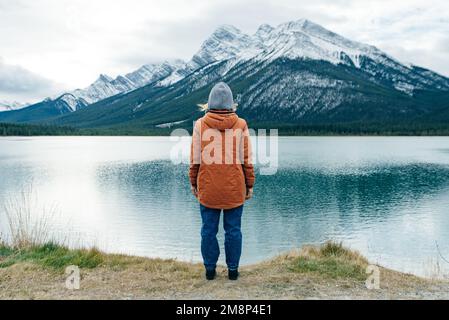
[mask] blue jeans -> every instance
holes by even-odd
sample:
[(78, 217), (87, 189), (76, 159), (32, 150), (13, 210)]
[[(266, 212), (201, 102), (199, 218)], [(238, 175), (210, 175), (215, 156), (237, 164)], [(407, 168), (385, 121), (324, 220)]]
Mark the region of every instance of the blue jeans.
[[(201, 237), (201, 250), (205, 268), (208, 270), (212, 270), (216, 268), (216, 266), (220, 252), (219, 246), (216, 235), (217, 235), (220, 219), (221, 209), (216, 209), (208, 208), (200, 204), (200, 208), (202, 220)], [(243, 205), (235, 208), (223, 210), (224, 214), (225, 245), (226, 263), (229, 270), (238, 270), (242, 247), (241, 218), (243, 210)]]

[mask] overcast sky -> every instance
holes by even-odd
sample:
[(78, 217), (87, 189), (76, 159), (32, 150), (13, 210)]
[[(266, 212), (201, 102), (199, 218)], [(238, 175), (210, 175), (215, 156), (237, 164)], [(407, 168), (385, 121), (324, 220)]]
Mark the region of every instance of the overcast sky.
[(0, 0), (0, 100), (35, 101), (62, 91), (87, 86), (103, 73), (113, 76), (131, 71), (143, 64), (174, 58), (188, 59), (197, 51), (203, 40), (220, 24), (231, 24), (251, 34), (263, 23), (274, 25), (288, 21), (306, 18), (351, 39), (375, 45), (400, 60), (429, 68), (449, 77), (449, 0), (334, 0), (330, 1), (318, 0), (163, 0), (129, 0), (123, 1), (103, 0)]

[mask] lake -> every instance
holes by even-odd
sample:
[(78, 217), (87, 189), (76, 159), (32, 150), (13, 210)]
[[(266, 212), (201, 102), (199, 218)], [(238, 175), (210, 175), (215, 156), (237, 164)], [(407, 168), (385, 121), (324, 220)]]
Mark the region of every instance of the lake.
[[(245, 205), (243, 220), (243, 233), (244, 243), (242, 264), (254, 263), (305, 244), (318, 244), (329, 240), (342, 241), (345, 245), (358, 250), (373, 262), (398, 270), (427, 276), (449, 273), (449, 264), (443, 260), (449, 258), (449, 137), (280, 137), (279, 142), (279, 160), (277, 173), (273, 175), (257, 175), (254, 198)], [(74, 245), (94, 245), (105, 251), (152, 257), (172, 258), (196, 262), (201, 261), (199, 246), (201, 224), (198, 204), (190, 192), (187, 164), (173, 164), (170, 160), (170, 150), (175, 143), (167, 137), (0, 137), (0, 204), (7, 203), (31, 189), (34, 213), (38, 215), (45, 210), (52, 211), (50, 220), (52, 236)], [(0, 231), (7, 236), (8, 230), (3, 205), (0, 209)], [(223, 240), (223, 230), (218, 236)]]

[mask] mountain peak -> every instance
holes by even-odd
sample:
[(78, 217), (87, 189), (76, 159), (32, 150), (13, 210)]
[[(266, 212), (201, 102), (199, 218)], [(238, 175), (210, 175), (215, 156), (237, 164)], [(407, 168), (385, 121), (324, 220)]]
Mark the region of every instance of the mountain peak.
[(276, 29), (282, 32), (286, 32), (290, 31), (292, 32), (297, 31), (316, 36), (322, 35), (326, 36), (325, 39), (328, 40), (333, 37), (344, 38), (339, 35), (310, 20), (306, 19), (299, 19), (297, 20), (288, 22), (278, 25)]
[(222, 24), (224, 25), (220, 25), (213, 33), (214, 34), (220, 34), (225, 33), (234, 34), (238, 34), (242, 33), (241, 30), (232, 25), (226, 24)]
[(96, 81), (94, 82), (109, 82), (114, 81), (112, 80), (114, 79), (109, 76), (105, 74), (100, 74)]
[(185, 65), (186, 62), (184, 60), (180, 59), (167, 59), (169, 60), (164, 60), (161, 65), (165, 66), (169, 66), (175, 69), (176, 69), (184, 65)]
[(259, 26), (257, 31), (270, 31), (274, 29), (275, 28), (270, 25), (266, 23), (263, 24)]
[(256, 37), (264, 39), (265, 38), (274, 30), (274, 29), (275, 28), (268, 24), (263, 24), (259, 26), (259, 27), (254, 35)]
[(83, 107), (84, 105), (71, 93), (64, 93), (55, 100), (56, 102), (61, 101), (63, 101), (66, 107), (70, 109), (71, 110), (68, 111), (73, 112)]
[(216, 29), (209, 38), (204, 41), (200, 49), (193, 57), (191, 61), (188, 65), (191, 70), (194, 70), (216, 61), (222, 60), (226, 60), (235, 56), (244, 49), (248, 47), (252, 42), (252, 38), (235, 27), (230, 25), (222, 25)]
[(286, 22), (279, 25), (278, 27), (282, 28), (281, 29), (294, 31), (297, 30), (302, 30), (308, 27), (312, 26), (320, 26), (307, 19), (298, 19), (298, 20)]
[(62, 94), (56, 99), (67, 98), (75, 98), (75, 97), (72, 93), (68, 92)]
[(202, 45), (215, 42), (233, 43), (238, 42), (245, 42), (249, 41), (250, 37), (239, 29), (231, 25), (226, 25), (226, 24), (218, 27), (211, 35)]

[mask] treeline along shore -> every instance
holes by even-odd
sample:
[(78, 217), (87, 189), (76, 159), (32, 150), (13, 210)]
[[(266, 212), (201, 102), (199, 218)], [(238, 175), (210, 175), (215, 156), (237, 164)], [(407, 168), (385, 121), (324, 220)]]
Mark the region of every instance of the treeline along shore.
[[(257, 123), (252, 126), (255, 130), (262, 129), (267, 129), (268, 134), (270, 129), (277, 129), (278, 134), (282, 136), (449, 136), (449, 124), (397, 123), (399, 124), (364, 124), (360, 123), (340, 124), (308, 124), (296, 125), (290, 124), (280, 125), (274, 125), (269, 123), (261, 124)], [(0, 136), (169, 136), (174, 129), (181, 128), (185, 129), (191, 132), (192, 128), (176, 126), (169, 128), (160, 128), (153, 126), (149, 126), (145, 129), (128, 127), (80, 128), (65, 126), (59, 126), (39, 124), (26, 124), (0, 123)]]

